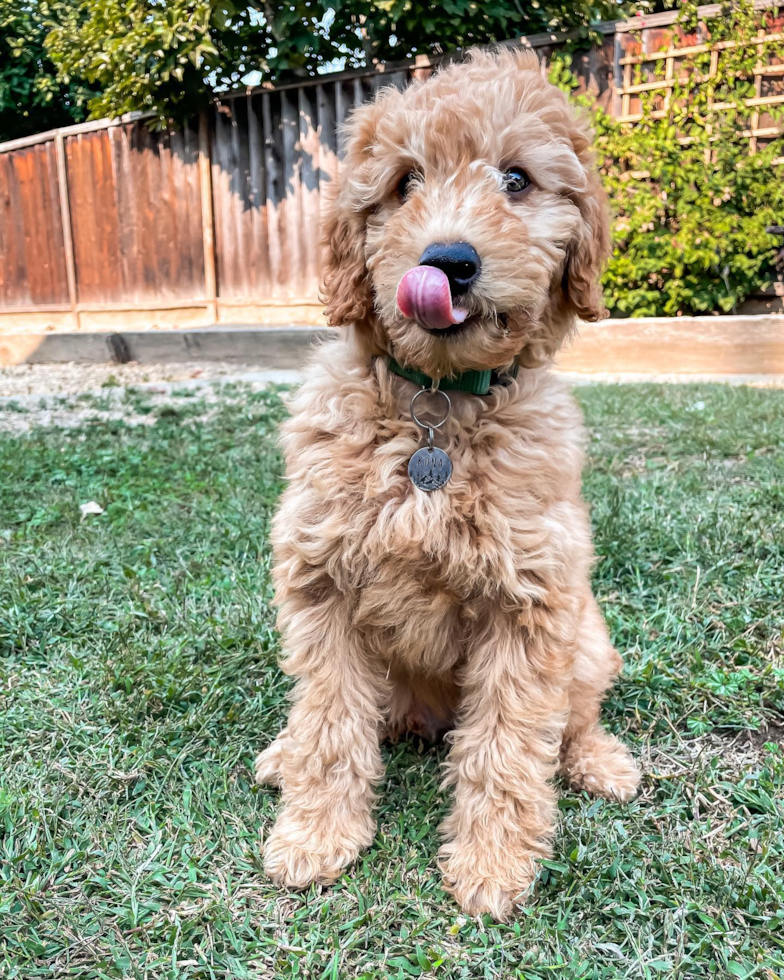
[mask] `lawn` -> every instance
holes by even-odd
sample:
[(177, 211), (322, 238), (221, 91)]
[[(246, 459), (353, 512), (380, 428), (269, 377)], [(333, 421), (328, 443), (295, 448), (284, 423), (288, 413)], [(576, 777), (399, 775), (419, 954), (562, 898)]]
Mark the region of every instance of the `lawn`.
[[(784, 977), (784, 665), (780, 640), (784, 595), (784, 392), (713, 386), (592, 386), (578, 389), (592, 436), (584, 486), (591, 505), (598, 549), (595, 589), (627, 668), (606, 706), (607, 725), (630, 742), (646, 773), (640, 798), (628, 806), (563, 794), (555, 859), (544, 864), (534, 901), (512, 926), (465, 918), (440, 889), (434, 859), (448, 798), (438, 787), (442, 753), (411, 739), (385, 751), (387, 778), (380, 795), (378, 836), (372, 849), (333, 888), (292, 895), (272, 888), (262, 873), (258, 848), (275, 815), (276, 793), (252, 786), (253, 755), (276, 734), (285, 716), (288, 682), (275, 667), (279, 649), (270, 602), (268, 526), (282, 483), (274, 432), (284, 411), (277, 393), (227, 385), (213, 400), (118, 389), (61, 406), (73, 428), (36, 427), (0, 438), (0, 976), (103, 978), (469, 978)], [(82, 517), (79, 506), (91, 500), (105, 511)], [(7, 404), (0, 414), (23, 416), (25, 406)]]

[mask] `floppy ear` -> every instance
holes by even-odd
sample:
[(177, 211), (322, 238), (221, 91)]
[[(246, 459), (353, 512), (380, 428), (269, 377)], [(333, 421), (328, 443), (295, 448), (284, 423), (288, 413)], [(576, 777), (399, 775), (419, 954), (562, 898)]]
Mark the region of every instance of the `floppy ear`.
[(611, 252), (611, 241), (607, 198), (598, 176), (592, 172), (589, 176), (588, 190), (581, 206), (584, 222), (583, 232), (579, 238), (569, 249), (563, 276), (563, 289), (567, 307), (573, 314), (583, 320), (594, 321), (606, 316), (599, 280), (605, 263)]
[(322, 241), (324, 248), (324, 282), (322, 294), (328, 322), (332, 326), (368, 324), (373, 312), (374, 296), (365, 260), (366, 217), (375, 189), (374, 181), (369, 178), (366, 165), (375, 142), (377, 125), (389, 91), (398, 92), (393, 89), (381, 91), (374, 101), (355, 107), (344, 128), (345, 156), (340, 166), (336, 189), (327, 206), (324, 219)]
[(324, 261), (324, 279), (322, 299), (325, 304), (327, 321), (331, 326), (367, 323), (373, 308), (373, 295), (364, 257), (365, 231), (365, 216), (348, 209), (340, 202), (344, 192), (340, 191), (327, 207), (323, 231)]

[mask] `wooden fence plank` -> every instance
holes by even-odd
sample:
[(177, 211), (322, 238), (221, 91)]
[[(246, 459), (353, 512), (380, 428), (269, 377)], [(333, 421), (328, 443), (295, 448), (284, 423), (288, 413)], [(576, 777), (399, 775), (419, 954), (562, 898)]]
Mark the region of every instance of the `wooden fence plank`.
[(301, 217), (300, 232), (302, 239), (302, 284), (300, 296), (314, 300), (318, 297), (319, 279), (319, 258), (318, 251), (320, 216), (319, 143), (316, 100), (318, 89), (303, 89), (299, 90), (298, 108), (299, 112), (299, 138), (300, 158), (299, 177), (301, 188)]
[(122, 219), (119, 223), (120, 278), (124, 292), (128, 284), (135, 281), (139, 273), (140, 257), (136, 244), (139, 232), (139, 217), (133, 181), (131, 177), (129, 144), (132, 139), (126, 127), (120, 127), (109, 132), (113, 156), (114, 176), (116, 185), (117, 203)]
[(284, 251), (288, 260), (288, 275), (283, 292), (291, 296), (303, 296), (303, 246), (301, 233), (302, 197), (302, 188), (300, 176), (301, 164), (301, 148), (299, 142), (299, 124), (296, 98), (296, 92), (282, 91), (280, 95), (281, 103), (281, 127), (283, 150), (283, 184), (285, 199), (284, 206), (287, 234), (283, 239)]
[(269, 249), (267, 220), (266, 174), (265, 170), (263, 114), (261, 99), (248, 94), (247, 103), (250, 193), (249, 197), (251, 224), (248, 242), (252, 272), (249, 295), (268, 295), (270, 290)]
[[(234, 99), (231, 103), (230, 130), (231, 150), (230, 155), (232, 174), (230, 205), (232, 242), (234, 257), (231, 269), (227, 270), (233, 281), (233, 288), (230, 293), (234, 296), (247, 296), (249, 292), (247, 251), (245, 245), (245, 223), (243, 219), (247, 206), (248, 187), (247, 182), (247, 108), (245, 100)], [(227, 290), (222, 293), (227, 296)]]
[[(203, 258), (204, 295), (210, 306), (210, 312), (214, 318), (217, 314), (216, 304), (217, 290), (213, 214), (209, 137), (209, 126), (206, 112), (202, 112), (199, 121), (199, 135), (198, 162)], [(189, 229), (191, 235), (194, 230)]]
[(267, 228), (269, 248), (269, 265), (270, 297), (277, 298), (286, 275), (286, 266), (284, 262), (284, 241), (286, 230), (285, 222), (282, 165), (282, 141), (279, 122), (279, 97), (266, 92), (262, 97), (262, 115), (264, 138), (264, 153), (266, 189)]
[(338, 141), (337, 130), (338, 102), (341, 97), (340, 85), (331, 84), (318, 86), (317, 91), (318, 168), (320, 214), (323, 216), (325, 206), (334, 190), (334, 186), (338, 171)]
[(78, 329), (79, 323), (76, 307), (78, 300), (76, 281), (76, 273), (71, 224), (67, 172), (62, 134), (58, 134), (55, 139), (55, 146), (57, 162), (57, 178), (63, 241), (63, 253), (66, 269), (66, 275), (70, 305), (73, 313), (73, 326)]
[(231, 109), (218, 102), (210, 115), (211, 130), (211, 179), (215, 236), (217, 293), (221, 293), (226, 289), (231, 290), (230, 269), (234, 258), (233, 251), (233, 233), (230, 210), (232, 177), (233, 171), (230, 158), (230, 138), (228, 116)]

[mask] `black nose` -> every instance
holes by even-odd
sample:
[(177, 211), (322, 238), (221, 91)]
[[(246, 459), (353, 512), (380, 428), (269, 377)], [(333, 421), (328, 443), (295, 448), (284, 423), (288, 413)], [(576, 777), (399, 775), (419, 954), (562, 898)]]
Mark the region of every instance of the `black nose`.
[(465, 293), (478, 276), (481, 268), (481, 261), (477, 252), (470, 244), (463, 242), (456, 242), (448, 244), (435, 243), (428, 246), (422, 254), (419, 261), (420, 265), (432, 266), (443, 271), (449, 280), (452, 295), (456, 296)]

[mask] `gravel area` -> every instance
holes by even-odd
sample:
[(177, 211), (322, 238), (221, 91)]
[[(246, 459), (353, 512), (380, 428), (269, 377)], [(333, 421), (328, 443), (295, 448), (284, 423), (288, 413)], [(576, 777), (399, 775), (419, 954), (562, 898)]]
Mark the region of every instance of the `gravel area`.
[(0, 433), (19, 434), (38, 426), (76, 427), (90, 421), (108, 421), (121, 418), (128, 425), (150, 425), (155, 416), (136, 412), (124, 400), (127, 387), (143, 390), (155, 406), (177, 399), (184, 389), (191, 391), (208, 406), (224, 396), (220, 390), (220, 383), (241, 382), (258, 388), (271, 383), (286, 384), (296, 383), (301, 377), (300, 372), (281, 370), (261, 371), (256, 367), (235, 363), (190, 363), (184, 364), (152, 365), (84, 365), (80, 364), (26, 365), (0, 369)]
[[(178, 364), (153, 364), (101, 365), (72, 363), (62, 364), (28, 365), (0, 368), (0, 402), (32, 396), (52, 396), (105, 391), (107, 387), (150, 386), (158, 387), (196, 385), (217, 381), (242, 381), (252, 384), (295, 383), (302, 378), (297, 370), (260, 370), (258, 365), (229, 362), (189, 362)], [(718, 382), (766, 387), (784, 387), (784, 377), (773, 375), (700, 376), (627, 374), (611, 373), (586, 375), (561, 371), (563, 377), (572, 384), (626, 382), (697, 383)]]
[(104, 389), (115, 386), (178, 385), (213, 381), (246, 380), (250, 383), (289, 382), (296, 380), (299, 373), (290, 371), (260, 371), (257, 365), (247, 365), (235, 362), (190, 362), (179, 364), (149, 364), (103, 365), (68, 363), (64, 364), (26, 365), (0, 368), (0, 399), (6, 400), (33, 395), (49, 396), (73, 394)]

